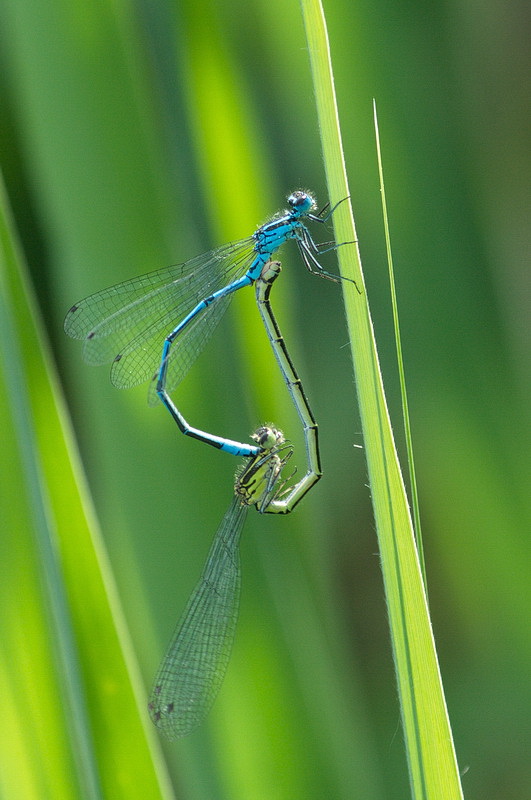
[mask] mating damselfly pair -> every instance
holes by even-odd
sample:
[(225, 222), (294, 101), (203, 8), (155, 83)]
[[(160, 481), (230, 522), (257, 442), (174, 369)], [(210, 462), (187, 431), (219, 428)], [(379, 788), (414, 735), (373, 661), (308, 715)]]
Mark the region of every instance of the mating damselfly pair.
[[(112, 361), (111, 380), (116, 387), (125, 388), (151, 379), (149, 402), (163, 401), (182, 432), (231, 454), (248, 457), (249, 462), (236, 479), (233, 499), (217, 531), (201, 578), (190, 598), (159, 669), (148, 705), (153, 722), (170, 738), (187, 735), (203, 720), (218, 692), (228, 663), (237, 617), (240, 581), (239, 542), (248, 507), (253, 504), (261, 513), (288, 514), (322, 475), (318, 442), (318, 429), (306, 396), (275, 319), (268, 295), (282, 267), (270, 258), (288, 239), (294, 239), (308, 270), (335, 281), (339, 279), (322, 269), (317, 256), (337, 244), (316, 245), (302, 219), (325, 223), (337, 206), (314, 214), (315, 202), (308, 192), (297, 191), (288, 197), (289, 209), (261, 227), (248, 239), (230, 244), (185, 263), (130, 280), (90, 296), (71, 308), (65, 320), (65, 332), (84, 341), (84, 359), (93, 365)], [(255, 282), (257, 303), (276, 358), (304, 429), (308, 471), (296, 484), (286, 489), (281, 471), (293, 452), (282, 433), (272, 426), (263, 426), (253, 434), (254, 445), (243, 444), (190, 427), (168, 394), (180, 382), (210, 337), (234, 292)]]

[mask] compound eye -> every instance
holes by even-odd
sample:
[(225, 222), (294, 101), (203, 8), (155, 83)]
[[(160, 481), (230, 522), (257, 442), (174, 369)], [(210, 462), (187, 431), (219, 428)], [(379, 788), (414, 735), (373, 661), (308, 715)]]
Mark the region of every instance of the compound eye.
[(311, 211), (315, 206), (315, 201), (312, 195), (302, 190), (298, 190), (290, 195), (288, 199), (288, 203), (295, 214), (300, 217), (311, 212)]
[(293, 208), (298, 208), (305, 205), (308, 201), (308, 197), (306, 193), (302, 191), (297, 191), (293, 193), (288, 197), (288, 204)]
[(282, 431), (274, 427), (266, 426), (262, 426), (253, 433), (251, 437), (263, 450), (270, 450), (276, 446), (284, 443), (286, 441)]

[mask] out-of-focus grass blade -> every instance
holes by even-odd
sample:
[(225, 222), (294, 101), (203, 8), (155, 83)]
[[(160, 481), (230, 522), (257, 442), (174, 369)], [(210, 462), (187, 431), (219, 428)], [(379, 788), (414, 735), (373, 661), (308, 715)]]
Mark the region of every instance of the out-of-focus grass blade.
[(0, 191), (0, 402), (3, 434), (0, 458), (0, 484), (2, 580), (0, 584), (0, 692), (4, 701), (0, 739), (0, 794), (10, 798), (147, 798), (169, 797), (165, 773), (146, 732), (147, 716), (138, 710), (144, 702), (107, 561), (94, 520), (34, 298), (30, 291), (2, 187)]
[[(462, 794), (453, 743), (408, 506), (385, 399), (369, 308), (365, 292), (354, 223), (348, 203), (343, 203), (334, 215), (336, 241), (354, 243), (338, 249), (342, 275), (357, 283), (343, 283), (345, 302), (374, 511), (378, 534), (408, 762), (412, 795), (417, 800), (458, 800)], [(350, 195), (346, 177), (325, 21), (320, 0), (301, 0), (311, 62), (331, 204)]]

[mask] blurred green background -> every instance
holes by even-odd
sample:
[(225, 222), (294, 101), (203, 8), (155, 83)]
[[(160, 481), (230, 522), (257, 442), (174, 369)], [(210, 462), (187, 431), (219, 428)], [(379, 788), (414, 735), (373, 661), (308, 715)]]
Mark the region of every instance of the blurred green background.
[[(298, 3), (190, 0), (138, 2), (5, 0), (0, 9), (1, 166), (77, 436), (103, 534), (146, 688), (151, 681), (170, 632), (202, 567), (213, 533), (230, 500), (236, 460), (180, 436), (166, 412), (146, 406), (146, 386), (123, 393), (112, 388), (106, 368), (91, 369), (81, 361), (81, 346), (63, 336), (62, 317), (73, 302), (98, 289), (248, 235), (284, 203), (287, 192), (302, 186), (327, 200), (303, 28)], [(372, 122), (372, 97), (377, 98), (419, 483), (432, 618), (466, 797), (511, 799), (531, 797), (530, 737), (529, 362), (525, 203), (530, 174), (524, 69), (528, 46), (524, 3), (343, 3), (325, 3), (351, 192), (371, 308), (399, 448), (403, 446)], [(226, 680), (207, 724), (185, 741), (163, 745), (176, 796), (188, 799), (401, 798), (409, 793), (381, 578), (339, 288), (307, 275), (294, 248), (287, 247), (272, 301), (320, 425), (324, 479), (290, 519), (249, 517), (242, 544), (243, 594), (236, 644)], [(252, 290), (241, 292), (207, 349), (177, 393), (178, 404), (191, 423), (242, 441), (259, 422), (274, 421), (296, 442), (299, 471), (305, 468), (299, 427), (260, 327)]]

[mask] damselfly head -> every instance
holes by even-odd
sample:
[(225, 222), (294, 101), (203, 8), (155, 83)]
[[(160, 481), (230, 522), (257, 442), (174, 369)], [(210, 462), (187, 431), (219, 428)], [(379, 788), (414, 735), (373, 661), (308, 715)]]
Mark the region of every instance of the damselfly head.
[(300, 215), (308, 213), (317, 206), (315, 200), (311, 194), (301, 190), (299, 190), (292, 193), (288, 198), (288, 203), (290, 207)]
[(271, 450), (272, 448), (285, 442), (285, 438), (281, 430), (271, 426), (262, 426), (253, 433), (251, 437), (263, 450)]

